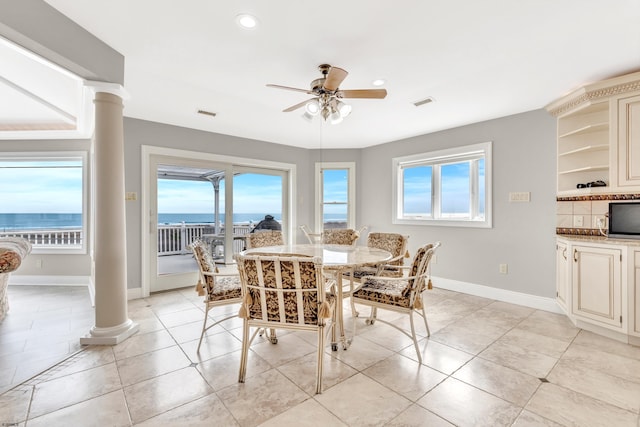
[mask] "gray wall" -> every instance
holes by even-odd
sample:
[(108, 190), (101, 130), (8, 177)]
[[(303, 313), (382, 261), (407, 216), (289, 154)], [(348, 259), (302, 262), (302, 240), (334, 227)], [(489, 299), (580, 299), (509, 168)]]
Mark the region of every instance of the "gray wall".
[[(555, 120), (542, 109), (372, 147), (363, 150), (359, 166), (360, 176), (359, 221), (374, 230), (394, 229), (410, 236), (409, 242), (411, 253), (420, 244), (438, 240), (442, 242), (437, 264), (433, 265), (433, 275), (461, 281), (546, 297), (555, 297), (555, 221), (556, 127)], [(493, 141), (493, 229), (423, 226), (391, 225), (391, 190), (392, 158), (451, 147)], [(508, 203), (508, 193), (517, 191), (531, 192), (531, 203)], [(508, 275), (501, 275), (498, 270), (500, 262), (508, 264)]]

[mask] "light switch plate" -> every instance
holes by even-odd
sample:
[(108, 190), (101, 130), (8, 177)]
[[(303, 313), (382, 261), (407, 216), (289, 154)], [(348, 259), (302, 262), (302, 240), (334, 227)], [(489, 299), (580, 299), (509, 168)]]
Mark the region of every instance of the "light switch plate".
[(530, 202), (530, 192), (510, 192), (509, 195), (509, 202)]

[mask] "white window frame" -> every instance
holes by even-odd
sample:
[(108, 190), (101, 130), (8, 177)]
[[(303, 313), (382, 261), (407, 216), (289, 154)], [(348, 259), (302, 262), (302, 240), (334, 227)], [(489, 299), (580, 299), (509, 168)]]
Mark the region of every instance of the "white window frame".
[(89, 167), (88, 162), (88, 153), (85, 151), (56, 151), (48, 152), (45, 151), (41, 152), (25, 152), (3, 153), (0, 156), (3, 160), (20, 161), (18, 160), (29, 161), (48, 161), (76, 159), (81, 159), (82, 167), (82, 210), (81, 214), (82, 218), (82, 240), (80, 245), (33, 245), (32, 250), (32, 254), (86, 254), (88, 246), (88, 214), (89, 210), (88, 201), (88, 189), (89, 185), (88, 180)]
[(322, 231), (324, 226), (323, 217), (323, 208), (324, 204), (323, 195), (323, 170), (347, 170), (348, 184), (347, 211), (347, 228), (355, 228), (356, 220), (356, 191), (355, 180), (356, 166), (355, 162), (316, 162), (315, 167), (315, 230)]
[[(392, 172), (393, 186), (392, 223), (397, 224), (464, 227), (492, 228), (492, 141), (482, 143), (394, 158), (392, 160), (393, 174)], [(477, 162), (471, 162), (470, 179), (470, 210), (473, 217), (451, 219), (453, 218), (441, 215), (441, 193), (440, 168), (445, 165), (484, 158), (485, 168), (485, 204), (484, 218), (474, 217), (472, 213), (477, 213), (479, 205), (478, 192), (479, 188)], [(403, 211), (404, 202), (403, 179), (403, 169), (412, 166), (432, 166), (432, 210), (431, 215), (405, 215)]]

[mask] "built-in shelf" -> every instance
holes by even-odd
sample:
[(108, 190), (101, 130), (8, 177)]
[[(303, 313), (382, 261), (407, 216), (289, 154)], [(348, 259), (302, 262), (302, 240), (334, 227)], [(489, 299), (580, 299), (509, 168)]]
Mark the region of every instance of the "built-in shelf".
[(600, 131), (607, 130), (609, 126), (608, 122), (601, 122), (599, 123), (595, 123), (580, 127), (581, 128), (574, 129), (561, 135), (558, 135), (558, 138), (563, 138), (583, 134), (596, 132)]
[(591, 152), (603, 150), (608, 150), (609, 148), (609, 144), (600, 144), (596, 145), (591, 145), (564, 152), (559, 154), (558, 156), (565, 156), (574, 154)]
[(610, 167), (607, 165), (595, 165), (591, 166), (588, 166), (565, 171), (559, 171), (558, 174), (561, 175), (582, 172), (597, 171), (602, 170), (606, 170)]

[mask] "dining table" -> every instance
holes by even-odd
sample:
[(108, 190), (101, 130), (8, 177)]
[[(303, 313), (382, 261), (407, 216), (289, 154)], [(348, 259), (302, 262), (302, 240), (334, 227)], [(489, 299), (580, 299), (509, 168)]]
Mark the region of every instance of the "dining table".
[[(278, 255), (294, 255), (316, 257), (322, 258), (323, 271), (325, 275), (336, 281), (336, 322), (340, 332), (339, 341), (345, 351), (350, 344), (352, 339), (347, 339), (345, 334), (343, 308), (343, 275), (345, 271), (358, 267), (382, 264), (390, 260), (393, 255), (389, 252), (381, 249), (364, 246), (341, 245), (317, 243), (315, 244), (300, 244), (260, 247), (245, 250), (240, 254), (247, 255), (255, 254)], [(337, 351), (339, 342), (333, 339), (331, 345), (333, 351)]]

